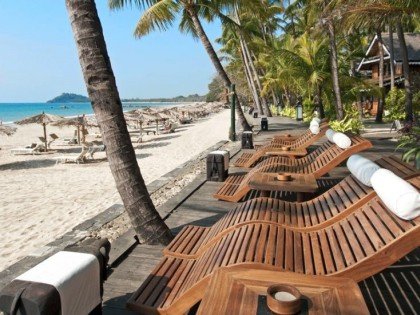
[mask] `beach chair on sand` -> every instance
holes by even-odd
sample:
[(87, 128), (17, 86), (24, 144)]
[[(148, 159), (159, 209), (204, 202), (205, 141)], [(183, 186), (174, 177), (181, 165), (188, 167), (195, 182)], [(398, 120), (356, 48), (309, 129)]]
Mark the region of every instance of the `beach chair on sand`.
[[(185, 226), (164, 250), (164, 254), (178, 258), (197, 258), (201, 252), (210, 246), (219, 236), (243, 225), (251, 223), (261, 223), (276, 224), (304, 231), (311, 231), (328, 226), (342, 218), (349, 215), (353, 211), (366, 204), (377, 195), (374, 190), (358, 181), (353, 175), (349, 175), (336, 185), (317, 197), (305, 202), (292, 202), (281, 200), (273, 196), (271, 198), (263, 197), (252, 199), (240, 204), (225, 215), (212, 227), (192, 226)], [(420, 173), (415, 167), (403, 162), (395, 156), (388, 156), (374, 162), (380, 167), (390, 170), (403, 179), (407, 180), (420, 175)]]
[[(410, 220), (403, 220), (390, 211), (376, 195), (369, 202), (354, 209), (346, 216), (325, 227), (309, 230), (301, 230), (276, 223), (252, 223), (239, 226), (217, 237), (210, 246), (201, 252), (198, 258), (194, 259), (177, 258), (165, 255), (149, 276), (128, 301), (127, 307), (141, 314), (159, 313), (164, 314), (183, 314), (202, 299), (212, 275), (221, 267), (234, 268), (243, 268), (293, 272), (305, 275), (339, 276), (352, 279), (358, 282), (376, 274), (417, 248), (420, 244), (420, 217)], [(410, 179), (411, 184), (418, 189), (420, 188), (420, 176)]]
[(48, 141), (43, 137), (42, 136), (38, 137), (39, 139), (42, 143), (46, 143), (48, 148), (50, 148), (51, 144), (56, 140), (60, 138), (55, 134), (54, 133), (49, 135), (50, 136), (50, 140)]
[(104, 152), (106, 148), (106, 146), (102, 144), (103, 145), (95, 145), (89, 146), (88, 152), (87, 154), (91, 157), (89, 158), (94, 159), (94, 154), (100, 152)]
[(74, 163), (78, 164), (80, 163), (84, 163), (86, 159), (86, 154), (88, 153), (89, 149), (87, 146), (83, 146), (81, 151), (80, 154), (76, 155), (70, 155), (54, 157), (54, 158), (56, 161), (56, 165), (59, 163)]
[(327, 123), (322, 123), (318, 134), (313, 134), (309, 129), (301, 136), (294, 140), (286, 140), (282, 139), (274, 140), (270, 143), (260, 147), (254, 151), (250, 152), (245, 152), (235, 161), (234, 166), (239, 167), (250, 168), (260, 161), (265, 156), (267, 152), (274, 151), (279, 151), (280, 154), (284, 146), (290, 147), (290, 150), (294, 150), (305, 149), (311, 145), (324, 136), (329, 127)]
[(214, 198), (231, 202), (239, 202), (251, 189), (248, 184), (256, 173), (277, 173), (282, 172), (298, 174), (312, 174), (317, 179), (323, 176), (329, 172), (352, 155), (356, 153), (372, 147), (371, 142), (359, 136), (350, 136), (352, 144), (348, 149), (340, 149), (337, 145), (330, 142), (325, 143), (305, 158), (297, 160), (292, 160), (282, 157), (272, 157), (265, 160), (259, 164), (247, 173), (231, 174), (222, 185), (220, 189), (214, 194)]
[(15, 148), (10, 150), (13, 155), (32, 155), (39, 154), (44, 151), (45, 151), (45, 144), (43, 143), (34, 143), (30, 145), (23, 148)]

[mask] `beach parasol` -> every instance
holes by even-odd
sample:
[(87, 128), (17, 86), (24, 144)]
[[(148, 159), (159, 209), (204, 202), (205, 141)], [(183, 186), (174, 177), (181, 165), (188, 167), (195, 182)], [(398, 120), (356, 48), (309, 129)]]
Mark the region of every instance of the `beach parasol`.
[(0, 125), (0, 134), (4, 134), (8, 136), (12, 135), (15, 131), (16, 133), (16, 128), (14, 127), (12, 127), (4, 125)]
[(156, 119), (155, 117), (149, 114), (145, 113), (141, 110), (140, 109), (136, 109), (128, 112), (124, 115), (126, 120), (129, 121), (134, 121), (138, 123), (139, 124), (140, 134), (141, 136), (142, 134), (142, 127), (143, 123), (153, 121), (157, 120)]
[(88, 119), (89, 118), (84, 115), (80, 116), (67, 118), (52, 123), (53, 126), (64, 127), (73, 126), (77, 128), (78, 142), (79, 144), (80, 142), (80, 130), (82, 133), (82, 138), (83, 136), (82, 142), (86, 141), (85, 140), (85, 136), (86, 132), (85, 131), (87, 127), (96, 127), (97, 125), (96, 121), (92, 119), (88, 120)]
[(45, 143), (45, 150), (48, 151), (47, 144), (47, 138), (46, 125), (65, 119), (62, 117), (57, 115), (45, 114), (44, 112), (41, 114), (37, 115), (26, 118), (16, 122), (15, 123), (20, 125), (31, 124), (39, 124), (43, 126), (44, 137)]

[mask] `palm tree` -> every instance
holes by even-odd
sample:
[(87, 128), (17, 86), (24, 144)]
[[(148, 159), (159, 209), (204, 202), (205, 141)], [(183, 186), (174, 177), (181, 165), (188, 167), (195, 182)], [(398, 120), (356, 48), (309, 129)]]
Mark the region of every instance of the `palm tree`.
[[(135, 30), (135, 35), (139, 38), (145, 36), (155, 29), (164, 30), (168, 29), (173, 23), (179, 14), (181, 14), (181, 21), (179, 26), (180, 32), (188, 33), (200, 39), (217, 72), (229, 89), (232, 85), (232, 82), (222, 65), (220, 60), (209, 39), (200, 21), (199, 14), (203, 15), (210, 20), (217, 16), (220, 9), (219, 2), (214, 3), (204, 0), (157, 0), (153, 1), (145, 0), (109, 0), (109, 5), (111, 9), (117, 9), (133, 3), (140, 8), (145, 10), (138, 23)], [(240, 122), (244, 130), (252, 130), (246, 119), (239, 102), (239, 98), (235, 97), (239, 105), (235, 107)]]
[(154, 243), (168, 244), (172, 238), (172, 234), (156, 210), (148, 192), (139, 168), (124, 118), (121, 101), (108, 54), (102, 28), (94, 0), (66, 0), (66, 5), (78, 52), (82, 70), (87, 89), (103, 138), (111, 171), (115, 180), (117, 188), (136, 232), (142, 241), (149, 244)]
[(383, 115), (385, 100), (384, 79), (384, 47), (382, 37), (381, 30), (382, 29), (378, 28), (376, 34), (378, 44), (379, 56), (379, 82), (380, 96), (378, 100), (378, 106), (375, 121), (377, 123), (382, 123), (383, 121)]

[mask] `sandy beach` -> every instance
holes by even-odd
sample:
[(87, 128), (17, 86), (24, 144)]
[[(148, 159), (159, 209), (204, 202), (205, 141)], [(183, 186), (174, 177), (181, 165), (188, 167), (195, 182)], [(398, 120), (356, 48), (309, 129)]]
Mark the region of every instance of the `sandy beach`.
[[(11, 155), (10, 149), (24, 146), (34, 142), (39, 142), (38, 137), (42, 135), (42, 127), (38, 125), (20, 126), (13, 136), (0, 136), (0, 170), (1, 174), (0, 189), (2, 196), (0, 200), (0, 225), (2, 229), (2, 239), (0, 249), (0, 271), (29, 254), (35, 252), (44, 245), (54, 240), (68, 231), (78, 224), (96, 215), (116, 203), (121, 203), (104, 153), (97, 153), (93, 162), (82, 164), (55, 164), (54, 157), (69, 154), (76, 154), (81, 151), (79, 146), (60, 145), (60, 139), (51, 148), (59, 152), (46, 155)], [(198, 154), (217, 142), (227, 139), (229, 126), (229, 110), (225, 110), (189, 125), (181, 125), (175, 133), (149, 137), (148, 141), (140, 145), (134, 144), (139, 165), (146, 183), (150, 183)], [(56, 133), (61, 138), (73, 136), (74, 128), (59, 128), (48, 126), (48, 133)]]

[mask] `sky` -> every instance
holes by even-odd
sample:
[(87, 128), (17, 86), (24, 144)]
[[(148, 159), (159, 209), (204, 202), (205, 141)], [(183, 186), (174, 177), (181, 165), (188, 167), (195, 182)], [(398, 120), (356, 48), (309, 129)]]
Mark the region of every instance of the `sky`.
[[(87, 95), (78, 59), (77, 52), (66, 10), (64, 0), (16, 0), (10, 1), (0, 0), (0, 102), (44, 102), (64, 92)], [(187, 35), (179, 33), (177, 25), (165, 32), (157, 31), (141, 39), (134, 38), (133, 32), (141, 13), (137, 8), (128, 8), (112, 12), (107, 6), (107, 0), (95, 0), (103, 28), (108, 50), (121, 98), (142, 98), (171, 97), (196, 93), (201, 94), (207, 93), (207, 86), (216, 73), (201, 43)], [(220, 24), (203, 25), (213, 43), (220, 34)]]

